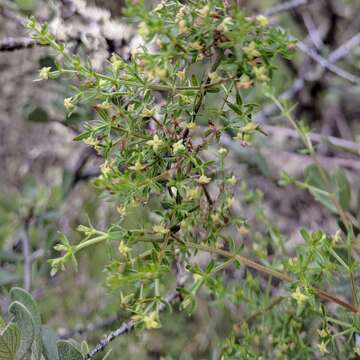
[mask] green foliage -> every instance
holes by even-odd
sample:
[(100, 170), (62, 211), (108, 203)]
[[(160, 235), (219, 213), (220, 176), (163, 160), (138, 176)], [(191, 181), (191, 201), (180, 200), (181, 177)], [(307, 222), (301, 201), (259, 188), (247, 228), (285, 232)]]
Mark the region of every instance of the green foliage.
[(83, 359), (83, 355), (80, 350), (80, 345), (74, 340), (66, 340), (68, 341), (59, 340), (55, 332), (46, 326), (41, 326), (41, 320), (37, 305), (31, 294), (20, 288), (11, 288), (10, 295), (12, 301), (9, 307), (9, 313), (15, 316), (13, 320), (2, 330), (0, 340), (0, 360), (18, 360), (37, 359), (56, 360)]
[(57, 347), (59, 356), (59, 360), (82, 360), (83, 358), (82, 354), (71, 341), (65, 341), (61, 340), (57, 342)]
[(0, 337), (0, 358), (3, 360), (16, 360), (16, 354), (20, 346), (20, 331), (17, 325), (13, 323), (9, 323), (1, 332)]
[(59, 360), (59, 357), (57, 347), (58, 336), (57, 335), (52, 329), (47, 326), (43, 325), (41, 329), (42, 340), (43, 346), (43, 354), (46, 360)]
[[(357, 352), (355, 336), (358, 331), (358, 295), (354, 276), (359, 267), (353, 252), (358, 250), (354, 233), (354, 220), (350, 212), (351, 196), (350, 183), (341, 169), (330, 175), (321, 167), (306, 129), (294, 120), (290, 109), (275, 97), (271, 84), (277, 58), (288, 58), (294, 45), (283, 30), (270, 26), (264, 16), (247, 17), (237, 6), (226, 7), (224, 1), (189, 1), (186, 6), (177, 1), (164, 1), (152, 10), (145, 1), (129, 1), (126, 13), (138, 26), (144, 43), (132, 51), (129, 63), (114, 53), (103, 73), (95, 70), (90, 62), (68, 52), (65, 44), (59, 43), (49, 31), (46, 24), (40, 25), (32, 18), (28, 25), (36, 41), (53, 49), (58, 59), (55, 66), (44, 66), (38, 74), (42, 80), (65, 78), (72, 84), (63, 105), (71, 117), (81, 107), (93, 107), (97, 118), (82, 123), (82, 133), (74, 138), (92, 147), (103, 160), (100, 176), (94, 181), (94, 186), (104, 193), (117, 216), (107, 229), (98, 230), (91, 222), (76, 229), (83, 239), (77, 243), (63, 233), (54, 248), (60, 255), (50, 261), (52, 277), (70, 264), (78, 271), (80, 251), (96, 246), (107, 249), (108, 261), (104, 268), (105, 286), (118, 300), (118, 308), (128, 313), (138, 328), (155, 329), (161, 327), (160, 310), (166, 302), (166, 294), (177, 287), (182, 300), (180, 309), (191, 314), (195, 313), (199, 292), (205, 293), (213, 305), (230, 312), (232, 305), (241, 306), (249, 317), (227, 332), (221, 354), (224, 358), (299, 358), (310, 359), (330, 352), (336, 356), (353, 356)], [(230, 137), (237, 146), (251, 145), (254, 139), (267, 133), (253, 119), (257, 106), (252, 100), (253, 92), (262, 92), (273, 100), (297, 132), (314, 164), (306, 170), (304, 182), (284, 174), (282, 184), (298, 186), (311, 192), (316, 199), (334, 212), (344, 227), (333, 235), (320, 230), (313, 232), (300, 230), (304, 243), (297, 250), (296, 257), (288, 259), (281, 234), (263, 212), (261, 194), (251, 191), (244, 181), (240, 182), (226, 165), (231, 151), (221, 145), (222, 136)], [(13, 302), (10, 306), (21, 334), (20, 355), (32, 344), (31, 325), (36, 338), (31, 352), (36, 360), (43, 354), (46, 359), (82, 359), (89, 347), (67, 340), (58, 340), (47, 328), (41, 327), (40, 315), (30, 295), (18, 288), (10, 292)], [(251, 226), (235, 206), (237, 199), (255, 206), (258, 221), (266, 228), (265, 234), (253, 233)], [(338, 282), (343, 282), (345, 297), (353, 299), (350, 303), (323, 289), (331, 289)], [(247, 267), (242, 276), (231, 282), (225, 277), (228, 267), (234, 271)], [(174, 267), (187, 274), (185, 284), (175, 282)], [(272, 298), (273, 281), (277, 286), (281, 297)], [(199, 260), (198, 253), (208, 253), (205, 263)], [(331, 302), (337, 306), (326, 308), (319, 300)], [(254, 271), (267, 277), (268, 281), (254, 275)], [(24, 329), (30, 329), (25, 338)]]
[[(36, 303), (30, 294), (24, 290), (20, 288), (12, 288), (10, 292), (10, 297), (13, 302), (13, 304), (19, 302), (25, 309), (25, 310), (30, 312), (30, 316), (32, 321), (32, 325), (34, 336), (30, 343), (34, 340), (33, 350), (34, 358), (38, 360), (41, 358), (42, 349), (41, 330), (41, 317)], [(29, 331), (27, 329), (26, 332), (30, 337), (31, 330), (30, 328)], [(24, 329), (24, 326), (21, 326), (21, 329)]]
[[(22, 304), (16, 301), (11, 303), (9, 308), (9, 312), (13, 314), (15, 317), (16, 324), (20, 327), (21, 337), (20, 347), (17, 353), (17, 359), (21, 360), (27, 358), (29, 353), (31, 353), (31, 349), (35, 336), (34, 321), (32, 316), (28, 309)], [(34, 354), (37, 358), (38, 354), (39, 353), (35, 352)]]

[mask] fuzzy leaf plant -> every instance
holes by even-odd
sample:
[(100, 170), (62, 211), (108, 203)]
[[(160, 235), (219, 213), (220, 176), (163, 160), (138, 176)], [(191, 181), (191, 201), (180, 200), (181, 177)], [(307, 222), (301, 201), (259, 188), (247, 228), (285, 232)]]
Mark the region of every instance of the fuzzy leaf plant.
[(56, 333), (48, 327), (41, 325), (41, 318), (37, 304), (29, 292), (21, 288), (11, 288), (10, 295), (11, 302), (8, 311), (10, 320), (7, 325), (3, 326), (0, 333), (0, 360), (78, 360), (83, 359), (87, 352), (82, 352), (81, 345), (72, 339), (66, 340), (60, 340)]

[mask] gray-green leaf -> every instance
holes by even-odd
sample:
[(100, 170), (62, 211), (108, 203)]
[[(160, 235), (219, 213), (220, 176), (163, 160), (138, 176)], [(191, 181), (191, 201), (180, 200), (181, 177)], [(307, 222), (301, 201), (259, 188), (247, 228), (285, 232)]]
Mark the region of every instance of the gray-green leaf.
[(41, 358), (42, 349), (41, 328), (41, 318), (39, 310), (37, 304), (33, 298), (30, 293), (21, 288), (15, 287), (11, 289), (10, 294), (12, 301), (17, 301), (24, 305), (31, 315), (34, 325), (34, 333), (35, 339), (32, 350), (33, 350), (33, 355), (35, 360), (40, 360)]
[(83, 360), (83, 356), (80, 351), (75, 347), (71, 341), (69, 341), (61, 340), (57, 342), (57, 345), (59, 357), (60, 360)]
[(47, 326), (42, 326), (41, 330), (42, 334), (43, 352), (44, 356), (46, 360), (59, 360), (58, 352), (57, 347), (58, 336), (57, 335), (52, 329)]
[(10, 304), (9, 311), (10, 313), (14, 314), (16, 323), (19, 327), (21, 335), (20, 344), (19, 350), (16, 355), (17, 360), (27, 359), (31, 351), (31, 347), (34, 340), (35, 333), (34, 326), (34, 322), (32, 318), (31, 314), (24, 305), (17, 301), (15, 301)]
[(0, 334), (0, 360), (16, 360), (16, 353), (20, 345), (20, 331), (17, 325), (13, 323), (9, 323), (5, 328)]

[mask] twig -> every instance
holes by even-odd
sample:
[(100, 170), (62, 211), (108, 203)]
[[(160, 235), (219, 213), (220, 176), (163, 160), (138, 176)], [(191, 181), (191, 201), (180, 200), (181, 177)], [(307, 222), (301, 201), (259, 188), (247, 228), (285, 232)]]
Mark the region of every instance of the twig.
[(31, 263), (32, 263), (38, 259), (44, 256), (45, 252), (44, 249), (39, 249), (35, 251), (31, 254), (30, 259)]
[[(289, 88), (278, 97), (281, 101), (293, 98), (296, 94), (304, 88), (305, 84), (305, 80), (302, 78), (296, 78), (291, 87)], [(278, 109), (275, 104), (272, 103), (265, 106), (262, 111), (258, 112), (254, 117), (254, 121), (261, 124), (265, 123), (267, 118), (271, 116), (278, 111)]]
[[(328, 63), (335, 63), (347, 56), (351, 52), (353, 48), (360, 44), (360, 33), (357, 33), (351, 38), (331, 53), (328, 58)], [(293, 82), (292, 86), (280, 95), (279, 98), (281, 100), (289, 99), (293, 97), (300, 91), (304, 88), (305, 84), (305, 80), (300, 77)], [(254, 118), (254, 121), (260, 123), (265, 123), (266, 119), (272, 115), (277, 112), (278, 108), (275, 104), (267, 104), (261, 112), (257, 113)]]
[[(214, 248), (210, 246), (202, 244), (186, 242), (185, 244), (188, 248), (192, 248), (201, 251), (216, 254), (222, 256), (226, 258), (231, 258), (235, 259), (247, 267), (268, 275), (278, 279), (285, 282), (291, 282), (294, 280), (288, 274), (275, 270), (267, 266), (263, 265), (244, 256), (225, 250), (218, 248)], [(337, 304), (338, 305), (351, 311), (355, 314), (360, 314), (360, 309), (350, 304), (335, 296), (317, 288), (313, 288), (316, 294), (319, 299), (329, 301)]]
[[(95, 354), (101, 351), (112, 341), (116, 338), (134, 330), (139, 321), (131, 320), (130, 321), (123, 323), (119, 328), (112, 332), (103, 339), (90, 351), (86, 354), (85, 359), (86, 360), (93, 358)], [(158, 308), (161, 313), (166, 309), (166, 303), (172, 303), (180, 299), (180, 294), (176, 291), (170, 293), (165, 297), (165, 301), (160, 304)]]
[(277, 15), (280, 13), (292, 10), (299, 7), (309, 4), (311, 0), (291, 0), (284, 3), (279, 4), (274, 6), (265, 12), (265, 15), (269, 17)]
[(0, 52), (9, 51), (13, 51), (23, 49), (27, 49), (32, 48), (36, 45), (38, 45), (35, 41), (29, 38), (23, 37), (19, 38), (6, 38), (0, 41)]
[[(303, 42), (298, 42), (296, 45), (299, 49), (319, 64), (321, 67), (326, 69), (356, 85), (360, 85), (360, 78), (335, 65), (327, 59), (326, 59), (320, 55), (314, 50), (310, 48)], [(295, 39), (295, 38), (291, 36), (290, 39), (296, 40)]]
[(304, 24), (309, 34), (309, 36), (311, 40), (315, 47), (319, 50), (324, 47), (323, 41), (322, 40), (320, 35), (319, 37), (319, 32), (315, 25), (313, 20), (311, 16), (307, 11), (306, 13), (302, 14), (302, 19), (303, 17)]
[(234, 324), (234, 326), (233, 327), (236, 333), (239, 333), (244, 323), (248, 324), (255, 320), (257, 317), (261, 316), (271, 310), (285, 299), (285, 297), (276, 297), (274, 300), (264, 307), (258, 310), (251, 315), (247, 318), (238, 323)]
[(60, 338), (64, 339), (68, 339), (76, 335), (86, 334), (85, 333), (97, 331), (97, 330), (105, 328), (111, 325), (120, 320), (121, 316), (118, 314), (96, 322), (88, 324), (82, 327), (71, 330), (60, 334)]
[(328, 60), (331, 63), (335, 63), (339, 61), (341, 59), (347, 56), (356, 46), (360, 45), (360, 32), (356, 34), (347, 41), (344, 43), (329, 55)]
[(27, 232), (27, 225), (24, 226), (26, 227), (22, 230), (20, 235), (21, 239), (22, 247), (22, 251), (24, 263), (23, 278), (24, 286), (25, 290), (30, 291), (31, 287), (32, 277), (32, 268), (31, 253), (28, 235)]
[[(320, 143), (322, 141), (328, 142), (335, 146), (341, 147), (353, 151), (355, 151), (360, 154), (360, 143), (331, 136), (323, 136), (322, 134), (314, 133), (308, 133), (310, 140), (316, 143)], [(271, 126), (263, 126), (267, 133), (281, 133), (291, 138), (296, 139), (300, 139), (299, 135), (296, 130), (290, 128)]]

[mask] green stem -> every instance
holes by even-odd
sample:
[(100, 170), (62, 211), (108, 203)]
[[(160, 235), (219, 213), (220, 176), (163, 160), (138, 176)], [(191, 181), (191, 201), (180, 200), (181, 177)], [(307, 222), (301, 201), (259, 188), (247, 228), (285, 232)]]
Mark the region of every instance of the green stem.
[(77, 252), (83, 249), (96, 244), (100, 243), (109, 239), (109, 238), (108, 234), (104, 234), (97, 237), (90, 239), (79, 244), (75, 247), (75, 252)]
[[(214, 248), (210, 246), (206, 245), (193, 243), (189, 242), (186, 242), (182, 245), (198, 250), (220, 255), (225, 257), (234, 259), (238, 261), (248, 267), (283, 281), (288, 282), (292, 282), (293, 280), (290, 276), (281, 272), (272, 269), (266, 266), (260, 264), (244, 256), (227, 251), (222, 249)], [(317, 288), (313, 288), (316, 294), (320, 299), (336, 303), (336, 304), (349, 310), (356, 314), (360, 314), (360, 309), (342, 300), (335, 296)]]

